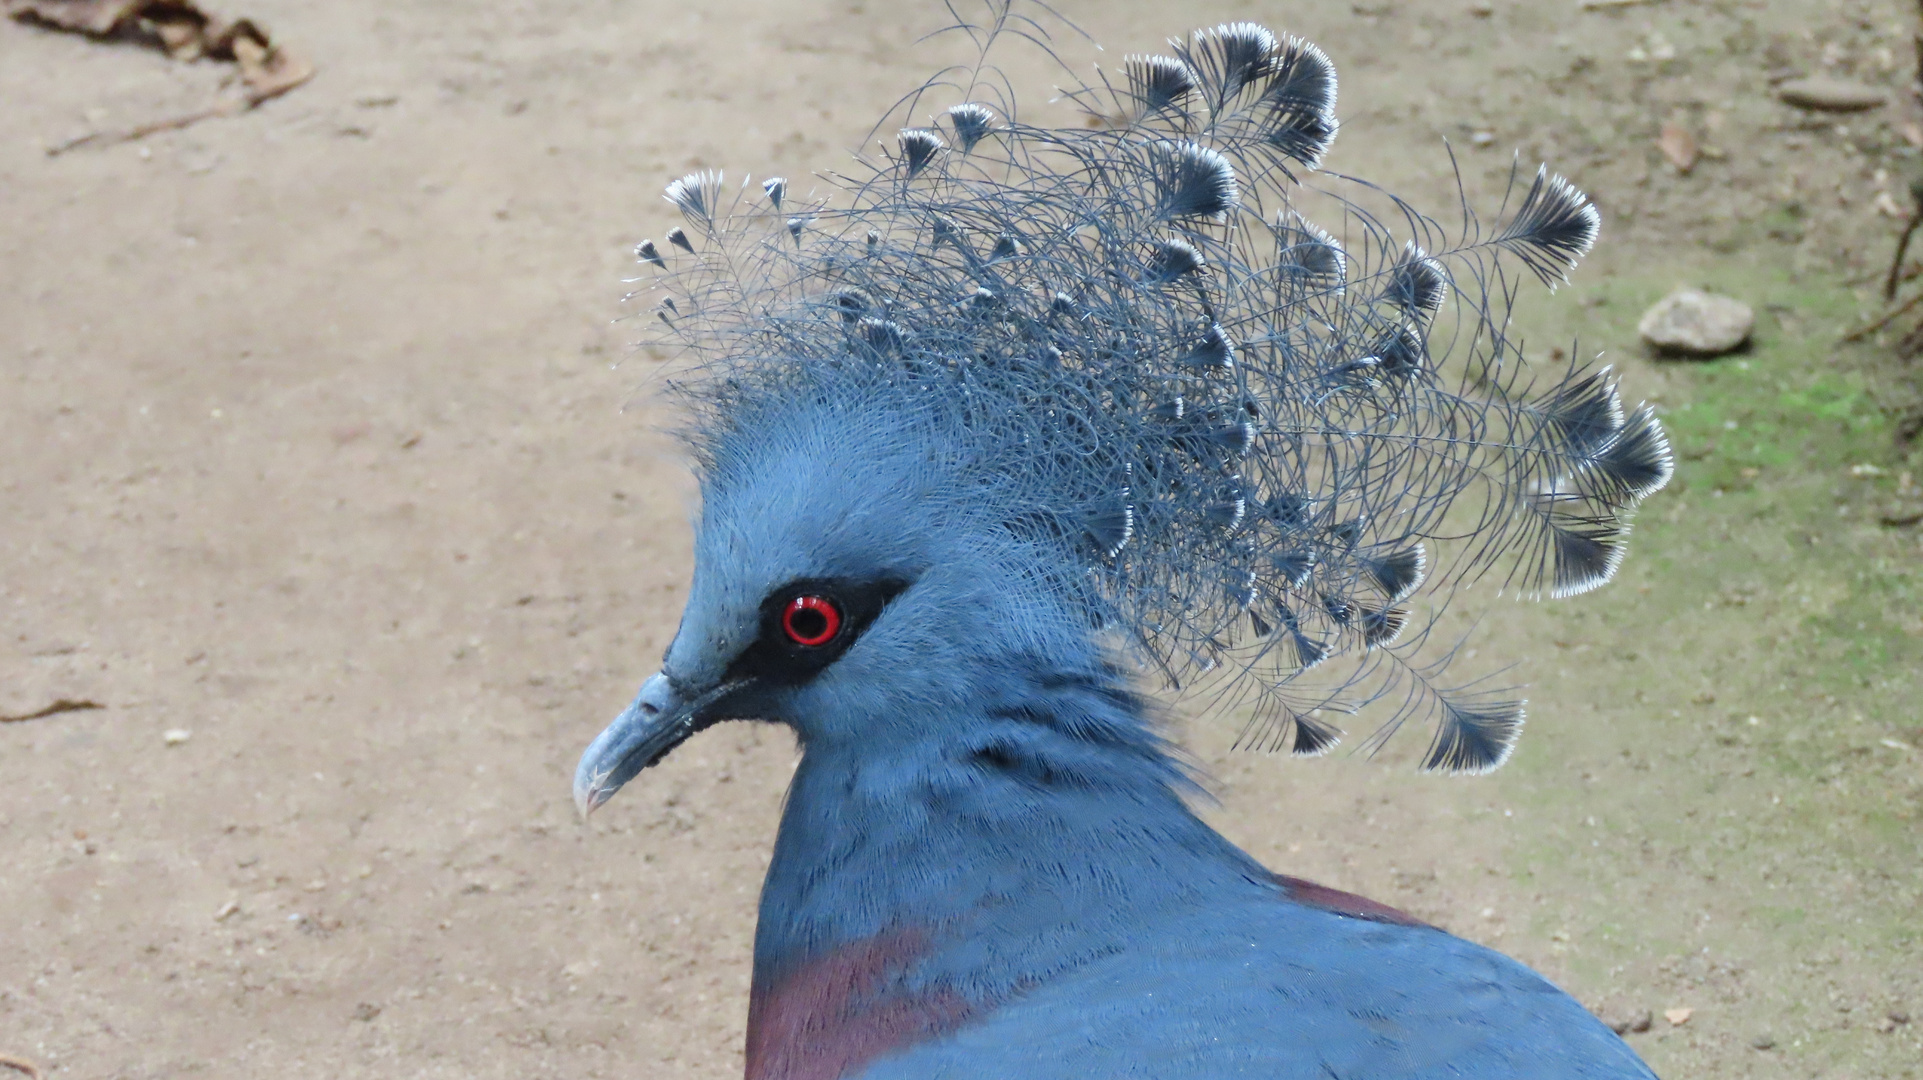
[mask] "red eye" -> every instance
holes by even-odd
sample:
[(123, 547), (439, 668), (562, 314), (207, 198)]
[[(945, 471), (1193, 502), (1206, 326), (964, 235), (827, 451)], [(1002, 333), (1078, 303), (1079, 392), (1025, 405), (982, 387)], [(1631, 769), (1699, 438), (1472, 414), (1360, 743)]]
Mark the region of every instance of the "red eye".
[(804, 595), (794, 599), (783, 613), (782, 624), (784, 630), (791, 640), (802, 646), (816, 647), (826, 644), (836, 636), (841, 626), (842, 618), (840, 610), (832, 601), (820, 596)]

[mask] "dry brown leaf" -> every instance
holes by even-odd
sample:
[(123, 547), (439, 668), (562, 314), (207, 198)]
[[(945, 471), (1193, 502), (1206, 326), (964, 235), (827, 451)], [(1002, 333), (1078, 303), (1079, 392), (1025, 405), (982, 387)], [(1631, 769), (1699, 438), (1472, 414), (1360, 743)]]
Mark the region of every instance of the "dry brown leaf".
[(314, 64), (274, 43), (260, 26), (248, 18), (228, 19), (206, 13), (189, 0), (0, 0), (0, 11), (18, 19), (101, 37), (131, 33), (144, 36), (177, 60), (190, 61), (205, 58), (232, 61), (240, 68), (243, 95), (192, 113), (161, 119), (118, 132), (96, 131), (48, 148), (50, 157), (86, 145), (104, 145), (135, 140), (162, 131), (179, 129), (209, 118), (233, 115), (279, 96), (309, 80), (315, 73)]
[(1672, 166), (1681, 174), (1688, 175), (1700, 160), (1701, 151), (1695, 138), (1688, 129), (1675, 122), (1663, 124), (1656, 142), (1659, 149)]
[(0, 0), (10, 17), (36, 21), (53, 27), (100, 36), (108, 35), (127, 23), (149, 0)]
[[(248, 18), (228, 19), (205, 12), (189, 0), (0, 0), (0, 8), (11, 17), (96, 36), (107, 36), (129, 31), (146, 33), (174, 58), (189, 61), (204, 57), (245, 63), (237, 45), (249, 41), (272, 59), (279, 50), (260, 26)], [(285, 81), (284, 74), (274, 80)]]

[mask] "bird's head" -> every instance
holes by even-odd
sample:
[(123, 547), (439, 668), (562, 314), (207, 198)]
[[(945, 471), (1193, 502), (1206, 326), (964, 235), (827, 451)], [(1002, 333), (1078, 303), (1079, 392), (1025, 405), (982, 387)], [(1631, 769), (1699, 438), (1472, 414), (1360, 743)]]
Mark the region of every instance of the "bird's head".
[(822, 387), (811, 401), (771, 400), (751, 409), (739, 403), (725, 429), (701, 431), (694, 439), (702, 479), (693, 579), (681, 622), (659, 672), (646, 679), (635, 699), (584, 752), (573, 786), (577, 805), (585, 815), (688, 738), (721, 720), (753, 718), (788, 724), (806, 745), (858, 744), (866, 750), (933, 737), (924, 717), (957, 715), (997, 657), (1087, 654), (1093, 647), (1054, 595), (1039, 547), (993, 524), (992, 501), (958, 498), (957, 476), (968, 474), (966, 438), (938, 416), (873, 399), (874, 388)]

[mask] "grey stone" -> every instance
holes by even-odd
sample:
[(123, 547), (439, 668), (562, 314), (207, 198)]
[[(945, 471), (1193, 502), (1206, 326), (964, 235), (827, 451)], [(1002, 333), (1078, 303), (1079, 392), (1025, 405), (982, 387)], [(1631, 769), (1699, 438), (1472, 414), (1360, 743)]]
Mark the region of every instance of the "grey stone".
[(1754, 327), (1754, 314), (1749, 305), (1731, 298), (1687, 288), (1672, 293), (1645, 312), (1638, 324), (1638, 331), (1644, 342), (1661, 353), (1699, 357), (1714, 357), (1736, 350), (1747, 342)]
[(1777, 87), (1778, 97), (1789, 105), (1811, 110), (1833, 112), (1854, 112), (1877, 108), (1887, 103), (1887, 94), (1881, 90), (1861, 83), (1830, 77), (1818, 76), (1784, 82)]
[(1654, 1015), (1651, 1010), (1643, 1009), (1617, 1013), (1603, 1014), (1598, 1017), (1617, 1034), (1643, 1033), (1649, 1031), (1653, 1025)]

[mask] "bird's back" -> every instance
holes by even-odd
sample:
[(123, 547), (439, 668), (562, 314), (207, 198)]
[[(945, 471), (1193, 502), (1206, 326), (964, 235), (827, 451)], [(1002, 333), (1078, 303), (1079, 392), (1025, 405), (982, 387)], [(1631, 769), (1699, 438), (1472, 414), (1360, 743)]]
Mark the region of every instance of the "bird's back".
[(1249, 898), (1175, 914), (1162, 925), (1144, 925), (1130, 946), (1035, 989), (980, 1022), (877, 1061), (859, 1076), (867, 1080), (918, 1080), (993, 1076), (1016, 1080), (1141, 1077), (1162, 1080), (1303, 1077), (1385, 1080), (1473, 1077), (1483, 1080), (1623, 1080), (1653, 1076), (1632, 1051), (1569, 996), (1513, 960), (1433, 928), (1375, 922), (1276, 898)]

